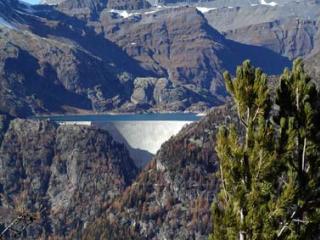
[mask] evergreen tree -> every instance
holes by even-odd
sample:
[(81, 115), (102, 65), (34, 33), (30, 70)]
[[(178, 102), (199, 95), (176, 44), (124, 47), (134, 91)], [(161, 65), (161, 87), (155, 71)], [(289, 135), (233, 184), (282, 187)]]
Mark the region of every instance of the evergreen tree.
[(279, 111), (275, 119), (279, 126), (279, 136), (277, 150), (278, 157), (285, 163), (285, 175), (283, 193), (277, 203), (283, 213), (281, 217), (281, 227), (278, 233), (278, 239), (315, 239), (315, 236), (319, 235), (320, 217), (320, 128), (319, 101), (319, 95), (315, 85), (304, 71), (304, 67), (301, 59), (297, 59), (294, 63), (292, 71), (286, 69), (280, 79), (280, 85), (277, 90), (276, 99), (276, 103), (279, 107)]
[(281, 78), (275, 102), (278, 106), (278, 111), (275, 118), (270, 117), (270, 111), (273, 104), (270, 98), (266, 75), (262, 74), (261, 70), (253, 68), (249, 61), (245, 61), (237, 70), (236, 77), (232, 82), (230, 75), (226, 72), (225, 77), (227, 89), (232, 96), (236, 105), (244, 133), (240, 133), (235, 126), (221, 127), (217, 135), (216, 149), (219, 159), (221, 187), (216, 199), (212, 206), (213, 222), (213, 232), (208, 239), (213, 240), (236, 239), (244, 240), (253, 239), (312, 239), (319, 223), (319, 177), (320, 171), (319, 130), (320, 126), (317, 109), (318, 105), (318, 94), (314, 85), (304, 71), (301, 60), (296, 60), (292, 72), (286, 70)]
[(249, 61), (245, 61), (237, 70), (236, 77), (232, 82), (230, 75), (226, 73), (225, 78), (227, 89), (232, 96), (236, 105), (238, 112), (238, 116), (244, 130), (244, 137), (237, 133), (235, 126), (223, 127), (218, 132), (216, 144), (216, 149), (219, 159), (219, 176), (221, 180), (221, 189), (217, 197), (217, 201), (213, 205), (213, 224), (214, 231), (210, 239), (218, 240), (229, 239), (267, 239), (264, 237), (267, 218), (269, 211), (267, 203), (270, 201), (275, 191), (272, 187), (275, 183), (271, 168), (276, 168), (276, 163), (274, 153), (274, 130), (269, 119), (271, 104), (269, 92), (267, 84), (267, 77), (260, 69), (256, 69), (252, 67)]

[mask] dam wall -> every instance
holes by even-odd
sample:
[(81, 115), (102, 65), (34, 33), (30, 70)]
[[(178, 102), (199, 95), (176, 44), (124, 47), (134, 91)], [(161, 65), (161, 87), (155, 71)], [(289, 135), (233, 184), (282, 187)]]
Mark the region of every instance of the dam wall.
[(160, 148), (163, 143), (176, 134), (186, 125), (200, 119), (200, 116), (193, 113), (154, 113), (150, 114), (103, 114), (81, 115), (61, 115), (39, 116), (35, 117), (35, 119), (48, 119), (56, 122), (62, 125), (76, 125), (91, 126), (95, 128), (105, 129), (112, 135), (115, 140), (124, 144), (130, 152), (130, 155), (135, 162), (137, 167), (142, 168), (150, 161)]
[(187, 124), (191, 123), (191, 121), (118, 121), (116, 122), (92, 122), (92, 126), (107, 130), (113, 137), (116, 141), (121, 142), (126, 145), (129, 151), (131, 156), (135, 162), (137, 166), (141, 168), (148, 162), (149, 162), (154, 155), (160, 149), (161, 145), (171, 137), (175, 135)]
[(90, 121), (62, 121), (57, 123), (60, 125), (72, 125), (87, 126), (91, 126), (92, 124), (92, 122)]

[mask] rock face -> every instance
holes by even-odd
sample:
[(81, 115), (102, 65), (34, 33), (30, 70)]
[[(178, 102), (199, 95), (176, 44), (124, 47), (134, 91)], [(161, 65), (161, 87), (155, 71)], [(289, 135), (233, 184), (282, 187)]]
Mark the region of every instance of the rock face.
[(228, 7), (209, 11), (205, 13), (210, 25), (222, 32), (227, 38), (247, 44), (252, 45), (265, 47), (291, 59), (299, 57), (305, 57), (316, 47), (315, 38), (319, 29), (319, 25), (318, 20), (320, 16), (320, 1), (305, 1), (275, 1), (279, 4), (275, 6), (262, 5), (235, 7)]
[(319, 24), (317, 21), (289, 18), (282, 21), (278, 20), (271, 22), (263, 23), (226, 32), (226, 36), (231, 39), (244, 43), (259, 46), (265, 47), (291, 59), (294, 59), (300, 56), (306, 56), (315, 48), (315, 39), (316, 35), (319, 30)]
[[(267, 61), (261, 61), (261, 55), (276, 62), (282, 66), (289, 64), (287, 60), (278, 56), (270, 51), (264, 49), (254, 48), (231, 41), (227, 40), (219, 33), (208, 25), (207, 21), (201, 13), (194, 8), (188, 7), (181, 7), (142, 14), (129, 18), (120, 18), (113, 12), (106, 10), (101, 14), (101, 21), (106, 37), (126, 51), (126, 53), (140, 63), (143, 68), (152, 73), (170, 80), (171, 84), (175, 89), (188, 90), (194, 93), (193, 96), (199, 96), (198, 99), (203, 99), (208, 98), (204, 102), (218, 103), (226, 95), (222, 75), (222, 71), (227, 70), (234, 71), (237, 64), (248, 58), (263, 68), (270, 73), (274, 73), (279, 70), (267, 65)], [(131, 98), (136, 102), (144, 102), (148, 103), (151, 101), (150, 97), (155, 80), (144, 80), (144, 87), (137, 87), (138, 83), (135, 81), (135, 91)], [(149, 91), (149, 97), (145, 94)]]
[(55, 5), (64, 4), (69, 6), (73, 8), (82, 8), (89, 7), (87, 8), (92, 9), (95, 7), (107, 7), (112, 9), (127, 10), (135, 10), (148, 8), (151, 6), (149, 2), (145, 0), (96, 0), (92, 1), (84, 0), (41, 0), (41, 4)]
[[(11, 121), (4, 135), (0, 148), (0, 184), (1, 198), (0, 205), (5, 208), (19, 209), (24, 208), (31, 212), (41, 212), (40, 223), (27, 227), (22, 239), (32, 239), (53, 237), (68, 238), (73, 234), (77, 235), (81, 233), (87, 223), (99, 216), (103, 209), (130, 184), (138, 171), (124, 146), (115, 142), (107, 132), (86, 127), (76, 126), (58, 126), (49, 122), (17, 119)], [(7, 218), (2, 216), (2, 220)]]
[[(291, 2), (291, 0), (277, 0), (273, 1), (269, 0), (264, 1), (258, 0), (245, 1), (239, 0), (221, 0), (217, 1), (213, 0), (209, 0), (206, 2), (212, 2), (217, 6), (221, 7), (222, 6), (233, 6), (231, 7), (240, 6), (265, 5), (270, 6), (275, 5), (281, 5), (286, 4)], [(198, 0), (194, 0), (190, 1), (186, 0), (163, 0), (161, 1), (165, 3), (168, 2), (178, 2), (197, 3), (202, 3), (205, 1)], [(309, 2), (314, 2), (319, 0), (307, 0), (308, 3)], [(297, 0), (294, 2), (301, 2), (306, 1), (306, 0)], [(273, 2), (276, 4), (271, 4), (269, 3)]]
[(288, 1), (285, 3), (274, 7), (266, 5), (256, 4), (258, 5), (248, 5), (249, 1), (241, 1), (247, 3), (246, 6), (239, 7), (235, 6), (228, 7), (226, 6), (222, 8), (217, 9), (213, 9), (204, 13), (208, 20), (209, 24), (221, 32), (226, 32), (228, 31), (251, 26), (264, 23), (273, 22), (277, 20), (284, 21), (290, 18), (294, 18), (302, 20), (315, 20), (319, 17), (320, 11), (319, 6), (320, 2), (314, 1), (300, 0), (302, 1)]
[(108, 8), (122, 10), (133, 10), (146, 9), (151, 7), (150, 3), (146, 0), (109, 0), (108, 3)]
[(151, 7), (150, 3), (146, 0), (44, 0), (40, 3), (51, 5), (57, 5), (57, 8), (66, 13), (70, 15), (75, 16), (82, 18), (89, 19), (97, 19), (101, 11), (106, 8), (112, 9), (123, 10), (134, 10), (147, 9)]
[(131, 102), (141, 108), (149, 107), (153, 106), (153, 109), (160, 111), (168, 110), (171, 111), (181, 111), (185, 109), (193, 106), (198, 105), (198, 109), (201, 111), (200, 105), (202, 105), (204, 110), (210, 106), (207, 101), (207, 99), (203, 96), (182, 85), (177, 85), (171, 81), (166, 78), (136, 78), (134, 81), (134, 86), (133, 91), (131, 97)]
[[(31, 33), (24, 33), (17, 31), (4, 28), (0, 30), (0, 40), (0, 70), (1, 97), (0, 109), (8, 112), (13, 115), (20, 115), (24, 116), (48, 111), (63, 111), (63, 105), (73, 108), (89, 109), (94, 108), (107, 107), (108, 104), (102, 104), (112, 99), (121, 87), (116, 78), (105, 63), (100, 59), (77, 47), (50, 39), (44, 39)], [(28, 37), (32, 41), (25, 41)]]
[(99, 15), (102, 9), (106, 8), (107, 6), (108, 0), (79, 0), (81, 1), (73, 0), (65, 0), (56, 2), (57, 1), (53, 0), (54, 2), (57, 6), (57, 8), (63, 12), (69, 14), (67, 15), (75, 16), (79, 18), (90, 19), (96, 19)]
[[(291, 63), (288, 59), (313, 53), (306, 61), (310, 72), (315, 76), (319, 75), (319, 54), (316, 49), (319, 44), (319, 0), (302, 1), (276, 0), (276, 7), (268, 1), (245, 1), (241, 0), (209, 1), (202, 8), (173, 6), (186, 2), (172, 0), (158, 1), (171, 6), (150, 8), (150, 4), (144, 0), (84, 0), (46, 1), (57, 6), (30, 6), (15, 0), (0, 0), (0, 112), (10, 113), (0, 117), (0, 206), (13, 209), (25, 208), (32, 212), (41, 211), (40, 223), (28, 227), (22, 238), (27, 239), (43, 238), (88, 239), (143, 239), (205, 239), (210, 229), (209, 205), (216, 191), (216, 157), (213, 149), (217, 125), (227, 120), (227, 109), (218, 108), (201, 121), (184, 128), (182, 132), (165, 143), (154, 159), (136, 180), (137, 169), (124, 146), (115, 142), (105, 131), (79, 126), (60, 126), (46, 121), (12, 120), (9, 115), (20, 116), (54, 112), (115, 111), (199, 111), (221, 103), (225, 100), (225, 90), (222, 78), (223, 70), (234, 71), (236, 65), (248, 58), (269, 73), (276, 74)], [(201, 1), (188, 1), (197, 4)]]
[[(137, 19), (124, 19), (122, 25), (120, 22), (112, 24), (109, 12), (105, 12), (101, 19), (107, 37), (121, 47), (125, 49), (127, 53), (141, 63), (144, 68), (161, 76), (165, 76), (174, 82), (178, 83), (189, 84), (196, 88), (205, 88), (217, 92), (222, 91), (223, 85), (221, 81), (221, 73), (218, 71), (223, 68), (218, 62), (218, 58), (217, 54), (221, 51), (227, 50), (222, 41), (222, 36), (213, 31), (211, 35), (206, 30), (206, 20), (193, 8), (180, 8), (176, 9), (163, 10), (157, 14), (146, 14)], [(119, 31), (114, 31), (116, 25), (120, 27)]]
[(138, 11), (133, 9), (150, 7), (144, 1), (66, 1), (54, 7), (46, 5), (31, 6), (15, 1), (4, 0), (0, 5), (5, 10), (0, 12), (0, 43), (1, 47), (0, 68), (1, 101), (0, 110), (6, 111), (15, 116), (25, 116), (39, 113), (60, 112), (84, 112), (93, 111), (97, 112), (114, 111), (128, 112), (137, 111), (201, 111), (223, 102), (226, 94), (222, 77), (223, 70), (234, 71), (236, 65), (248, 58), (269, 73), (277, 73), (290, 64), (288, 60), (264, 48), (247, 46), (227, 39), (209, 25), (203, 14), (192, 7), (142, 9)]
[[(228, 119), (227, 108), (218, 108), (199, 122), (184, 128), (179, 134), (163, 144), (160, 150), (151, 163), (141, 173), (133, 184), (118, 198), (114, 202), (104, 215), (87, 228), (83, 239), (126, 239), (207, 239), (208, 234), (211, 230), (210, 203), (215, 194), (217, 181), (214, 175), (217, 165), (214, 147), (215, 138), (217, 127)], [(233, 113), (230, 117), (234, 118)]]
[(320, 86), (320, 51), (318, 51), (316, 52), (310, 56), (305, 60), (305, 66), (308, 72), (313, 78), (316, 82), (319, 88)]
[[(5, 11), (1, 17), (7, 20), (10, 27), (0, 24), (0, 37), (1, 54), (0, 67), (1, 71), (0, 78), (1, 92), (0, 96), (1, 102), (1, 109), (10, 113), (15, 116), (23, 116), (45, 112), (76, 112), (80, 110), (108, 111), (117, 108), (130, 97), (125, 94), (128, 88), (125, 76), (126, 72), (120, 66), (132, 66), (125, 69), (129, 71), (133, 68), (132, 72), (138, 74), (140, 70), (133, 61), (116, 46), (98, 35), (81, 21), (75, 18), (67, 16), (47, 6), (30, 8), (26, 6), (10, 5), (9, 9), (16, 10), (12, 13)], [(114, 108), (114, 104), (119, 105)]]

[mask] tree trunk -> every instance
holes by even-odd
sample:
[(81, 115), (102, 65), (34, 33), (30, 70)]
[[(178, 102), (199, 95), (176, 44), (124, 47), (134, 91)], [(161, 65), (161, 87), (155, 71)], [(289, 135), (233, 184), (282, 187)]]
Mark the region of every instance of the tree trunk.
[[(240, 209), (240, 219), (241, 225), (240, 227), (241, 229), (244, 221), (243, 209)], [(240, 229), (239, 236), (239, 240), (243, 240), (247, 239), (245, 237), (245, 232)]]

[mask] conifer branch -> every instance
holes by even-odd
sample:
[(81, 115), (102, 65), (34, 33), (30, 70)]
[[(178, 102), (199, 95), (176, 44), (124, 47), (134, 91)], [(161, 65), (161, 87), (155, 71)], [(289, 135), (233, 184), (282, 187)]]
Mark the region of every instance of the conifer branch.
[(260, 150), (259, 155), (259, 160), (257, 173), (256, 178), (256, 180), (258, 180), (260, 173), (262, 162), (263, 157), (262, 156), (262, 150)]
[(253, 118), (252, 122), (254, 122), (256, 119), (260, 111), (260, 108), (258, 107)]
[(247, 130), (248, 126), (248, 125), (245, 121), (241, 116), (240, 112), (239, 108), (240, 110), (239, 106), (237, 107), (238, 111), (238, 117), (243, 125)]
[(297, 212), (298, 211), (294, 211), (291, 216), (289, 220), (285, 223), (278, 233), (277, 236), (278, 239), (281, 239), (281, 237), (285, 229), (288, 228), (288, 227), (290, 223), (293, 219), (295, 216)]
[(221, 164), (220, 165), (219, 169), (220, 167), (220, 172), (222, 184), (224, 191), (226, 201), (229, 202), (229, 198), (226, 188), (225, 180), (223, 174), (223, 170)]
[(302, 172), (306, 171), (305, 170), (305, 159), (306, 151), (307, 139), (305, 136), (304, 141), (303, 149), (302, 158)]

